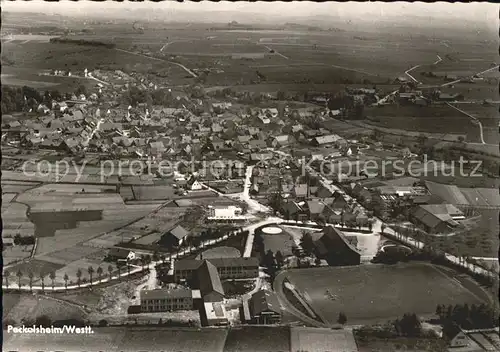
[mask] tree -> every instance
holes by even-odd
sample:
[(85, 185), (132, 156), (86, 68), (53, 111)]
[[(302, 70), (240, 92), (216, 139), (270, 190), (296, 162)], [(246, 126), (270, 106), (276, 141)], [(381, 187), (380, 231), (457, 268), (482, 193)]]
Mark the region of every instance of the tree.
[(146, 262), (145, 255), (143, 254), (140, 255), (140, 259), (142, 270), (143, 271), (145, 271), (145, 264)]
[(314, 247), (314, 242), (310, 233), (304, 233), (301, 238), (300, 242), (301, 246), (306, 254), (309, 255), (313, 253), (315, 246)]
[(277, 251), (275, 257), (278, 268), (281, 268), (284, 264), (284, 257), (281, 251)]
[(91, 265), (90, 267), (89, 265), (88, 270), (90, 282), (90, 286), (92, 286), (93, 282), (93, 277), (94, 269)]
[(9, 287), (9, 283), (8, 279), (10, 275), (10, 272), (7, 270), (5, 270), (4, 275), (5, 279), (5, 283), (7, 290)]
[(54, 271), (53, 271), (49, 273), (49, 277), (51, 280), (52, 285), (52, 289), (54, 292), (55, 282), (56, 275)]
[(337, 321), (338, 323), (343, 325), (346, 324), (347, 320), (347, 317), (345, 313), (341, 312), (340, 311)]
[(21, 290), (21, 279), (23, 275), (23, 274), (19, 269), (16, 274), (17, 278), (18, 278), (18, 282), (19, 290)]
[(113, 280), (112, 279), (113, 266), (112, 265), (108, 265), (108, 268), (107, 268), (109, 276), (109, 281)]
[(436, 308), (436, 315), (440, 317), (442, 316), (443, 312), (443, 306), (439, 304), (438, 304)]
[(96, 269), (98, 270), (96, 271), (98, 276), (99, 282), (100, 283), (102, 279), (103, 270), (100, 266)]
[(67, 274), (65, 272), (63, 279), (65, 282), (65, 290), (67, 291), (68, 282), (69, 278)]
[(34, 273), (31, 271), (28, 272), (29, 283), (30, 291), (32, 291), (33, 281), (34, 277)]
[(45, 278), (45, 274), (41, 272), (39, 275), (41, 281), (42, 287), (42, 292), (44, 292), (45, 285), (44, 282)]
[(76, 91), (77, 92), (75, 92), (77, 96), (81, 95), (82, 94), (86, 96), (87, 96), (88, 92), (87, 87), (84, 85), (79, 85), (79, 86)]
[(411, 337), (416, 337), (420, 335), (421, 331), (421, 323), (416, 314), (404, 314), (403, 318), (396, 320), (394, 324), (396, 329), (401, 335)]
[(77, 284), (79, 288), (81, 284), (81, 280), (82, 274), (83, 274), (81, 269), (79, 268), (76, 273), (77, 280)]
[(131, 268), (129, 264), (130, 260), (127, 258), (126, 262), (127, 270), (127, 275), (128, 273), (127, 280), (128, 280), (130, 276), (130, 272)]
[(275, 261), (275, 257), (272, 251), (270, 250), (268, 250), (265, 255), (264, 258), (264, 266), (270, 270), (268, 271), (272, 271), (274, 269)]

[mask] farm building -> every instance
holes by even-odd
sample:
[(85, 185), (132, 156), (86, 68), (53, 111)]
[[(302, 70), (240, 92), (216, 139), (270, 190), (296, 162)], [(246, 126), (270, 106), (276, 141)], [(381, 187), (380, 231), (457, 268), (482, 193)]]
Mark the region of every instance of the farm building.
[(111, 248), (109, 252), (108, 253), (108, 258), (113, 261), (123, 261), (132, 260), (136, 259), (136, 256), (135, 252), (129, 250), (118, 248)]
[(451, 204), (432, 204), (428, 205), (421, 205), (416, 208), (411, 215), (411, 220), (416, 224), (423, 227), (428, 233), (449, 233), (454, 231), (459, 225), (458, 220), (462, 220), (465, 219), (463, 212)]
[(141, 312), (159, 312), (181, 310), (192, 310), (194, 307), (194, 301), (200, 297), (199, 291), (182, 288), (177, 289), (161, 289), (142, 291), (140, 299), (141, 303)]
[(247, 300), (243, 301), (243, 306), (244, 318), (246, 322), (254, 324), (279, 324), (281, 321), (281, 308), (277, 297), (274, 292), (267, 290), (261, 290), (256, 292)]
[(316, 255), (318, 258), (327, 260), (328, 264), (332, 266), (359, 265), (360, 264), (361, 254), (357, 249), (345, 236), (342, 232), (332, 226), (329, 226), (324, 229), (321, 237), (314, 242)]
[(181, 226), (179, 225), (173, 228), (163, 235), (160, 241), (161, 245), (167, 247), (178, 246), (182, 244), (189, 234), (189, 232)]

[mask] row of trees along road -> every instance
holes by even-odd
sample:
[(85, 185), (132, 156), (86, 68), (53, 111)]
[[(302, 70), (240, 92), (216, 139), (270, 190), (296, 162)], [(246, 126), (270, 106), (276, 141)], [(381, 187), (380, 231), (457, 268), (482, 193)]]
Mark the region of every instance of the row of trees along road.
[[(100, 283), (103, 279), (104, 271), (100, 266), (95, 269), (91, 265), (87, 269), (90, 285), (94, 283), (95, 273)], [(51, 286), (54, 290), (56, 275), (54, 271), (47, 274), (45, 273), (41, 273), (36, 277), (41, 280), (42, 292), (45, 288), (45, 280), (48, 276), (51, 281)], [(145, 255), (140, 258), (142, 270), (146, 272), (146, 266), (151, 263), (151, 256)], [(88, 282), (84, 279), (82, 279), (83, 273), (82, 269), (79, 268), (76, 273), (76, 283), (79, 287), (83, 283)], [(5, 282), (5, 286), (9, 289), (11, 273), (9, 270), (5, 270), (3, 274)], [(34, 279), (35, 281), (35, 275), (32, 271), (28, 271), (27, 275), (29, 282), (30, 290), (32, 290)], [(19, 269), (15, 274), (16, 278), (17, 276), (19, 290), (22, 287), (21, 280), (25, 274)], [(108, 276), (110, 280), (114, 274), (115, 268), (110, 264), (107, 268)], [(116, 265), (116, 271), (119, 277), (121, 277), (122, 271), (122, 265)], [(63, 278), (64, 279), (66, 290), (70, 279), (66, 273)], [(130, 275), (131, 265), (126, 264), (128, 275)]]

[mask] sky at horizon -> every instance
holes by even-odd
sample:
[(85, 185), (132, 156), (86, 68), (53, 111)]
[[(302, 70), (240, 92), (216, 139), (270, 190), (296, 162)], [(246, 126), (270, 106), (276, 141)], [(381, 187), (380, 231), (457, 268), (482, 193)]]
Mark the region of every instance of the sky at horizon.
[(403, 2), (386, 3), (382, 2), (347, 2), (343, 3), (327, 2), (321, 3), (305, 1), (299, 2), (224, 2), (190, 2), (164, 1), (159, 3), (149, 2), (134, 3), (128, 2), (121, 3), (108, 1), (104, 2), (79, 1), (75, 2), (65, 0), (55, 3), (51, 3), (38, 0), (28, 1), (2, 1), (1, 7), (4, 11), (52, 13), (72, 15), (89, 15), (106, 10), (119, 12), (124, 9), (132, 10), (142, 8), (157, 9), (167, 11), (219, 11), (246, 12), (257, 13), (267, 16), (293, 17), (324, 16), (328, 15), (351, 18), (382, 17), (389, 18), (416, 15), (439, 19), (459, 19), (477, 21), (498, 21), (499, 5), (492, 3), (451, 3), (443, 2), (429, 3), (417, 2), (413, 3)]

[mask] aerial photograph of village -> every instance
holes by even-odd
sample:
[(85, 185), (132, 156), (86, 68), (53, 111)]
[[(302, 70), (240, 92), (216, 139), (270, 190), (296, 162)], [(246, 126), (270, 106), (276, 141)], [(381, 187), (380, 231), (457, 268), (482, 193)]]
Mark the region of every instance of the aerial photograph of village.
[(42, 2), (1, 2), (1, 206), (3, 351), (126, 352), (466, 352), (499, 351), (499, 217), (500, 121), (498, 28), (500, 7), (494, 3), (270, 2)]

